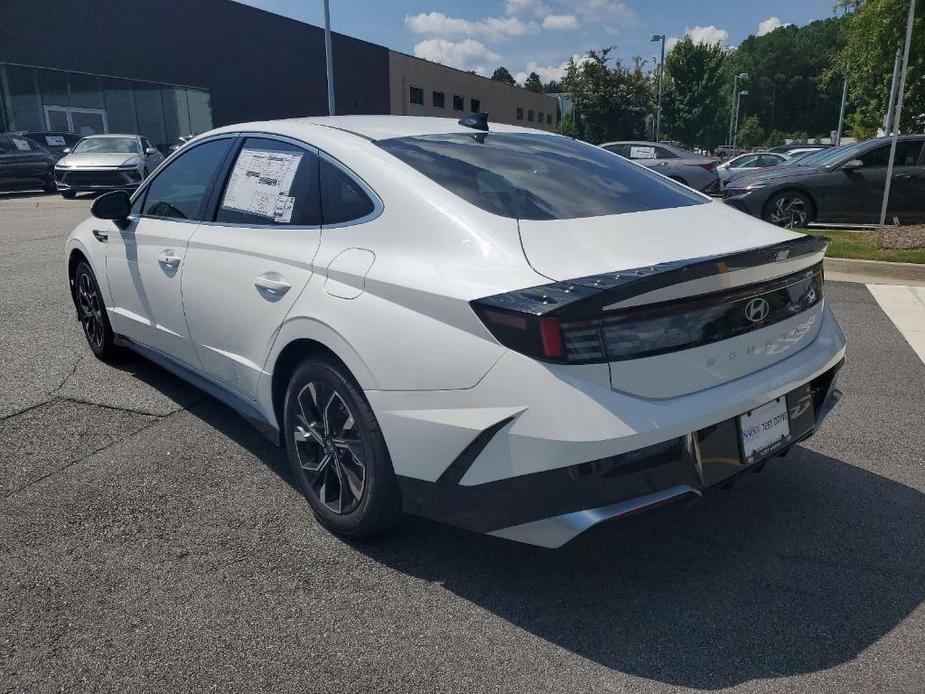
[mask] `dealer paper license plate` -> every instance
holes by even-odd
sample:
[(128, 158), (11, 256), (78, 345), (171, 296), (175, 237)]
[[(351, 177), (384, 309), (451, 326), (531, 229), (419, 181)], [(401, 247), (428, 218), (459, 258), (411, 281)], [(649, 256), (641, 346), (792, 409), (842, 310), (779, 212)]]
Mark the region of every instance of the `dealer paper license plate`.
[(782, 396), (770, 402), (739, 417), (743, 458), (746, 463), (751, 463), (774, 452), (785, 445), (790, 441), (790, 426), (786, 396)]

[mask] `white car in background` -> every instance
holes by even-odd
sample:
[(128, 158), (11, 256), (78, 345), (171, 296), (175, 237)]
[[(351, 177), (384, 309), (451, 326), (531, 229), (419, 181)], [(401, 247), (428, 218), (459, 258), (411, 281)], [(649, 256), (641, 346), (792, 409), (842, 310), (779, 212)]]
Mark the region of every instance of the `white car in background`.
[(488, 123), (483, 115), (455, 121), (440, 118), (348, 116), (252, 123), (213, 129), (176, 152), (131, 198), (122, 191), (102, 196), (66, 242), (66, 269), (77, 312), (92, 352), (106, 361), (128, 346), (229, 404), (286, 450), (294, 478), (320, 522), (336, 533), (355, 537), (381, 531), (406, 511), (510, 539), (556, 548), (598, 522), (701, 495), (703, 490), (763, 464), (813, 433), (838, 397), (834, 378), (844, 359), (845, 338), (823, 296), (822, 260), (827, 241), (771, 227), (595, 146), (535, 130)]
[(769, 152), (755, 152), (738, 155), (718, 165), (717, 170), (723, 185), (732, 178), (741, 174), (780, 165), (786, 163), (790, 158), (786, 155)]
[(164, 159), (164, 155), (152, 145), (147, 138), (136, 135), (125, 135), (107, 134), (82, 137), (74, 147), (63, 149), (64, 156), (55, 163), (55, 179), (58, 191), (66, 198), (73, 198), (79, 192), (102, 192), (116, 190), (135, 190), (141, 183)]

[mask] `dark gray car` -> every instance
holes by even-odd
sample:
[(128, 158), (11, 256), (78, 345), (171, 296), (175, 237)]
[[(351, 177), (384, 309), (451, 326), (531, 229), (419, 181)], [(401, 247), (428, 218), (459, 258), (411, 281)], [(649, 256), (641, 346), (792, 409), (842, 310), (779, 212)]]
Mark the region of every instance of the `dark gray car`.
[[(780, 226), (801, 228), (812, 222), (836, 222), (870, 224), (879, 220), (891, 146), (889, 138), (877, 138), (862, 142), (826, 149), (784, 165), (738, 177), (728, 182), (724, 189), (724, 202), (742, 211)], [(898, 137), (887, 215), (888, 219), (899, 218), (903, 223), (925, 222), (925, 134)]]
[(702, 192), (709, 193), (719, 191), (719, 176), (716, 169), (718, 164), (715, 159), (697, 154), (672, 145), (640, 141), (622, 141), (602, 144), (602, 148), (624, 157)]

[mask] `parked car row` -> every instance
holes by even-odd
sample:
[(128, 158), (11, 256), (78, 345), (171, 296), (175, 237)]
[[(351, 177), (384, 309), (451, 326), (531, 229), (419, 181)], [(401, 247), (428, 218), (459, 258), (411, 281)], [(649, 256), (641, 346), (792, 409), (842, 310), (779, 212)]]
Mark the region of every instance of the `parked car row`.
[[(872, 224), (879, 220), (891, 148), (890, 138), (876, 138), (870, 140), (821, 150), (798, 158), (782, 166), (748, 173), (730, 180), (723, 190), (724, 201), (735, 208), (776, 225), (787, 227), (803, 227), (812, 222)], [(904, 224), (925, 221), (925, 134), (898, 137), (893, 169), (887, 219), (899, 218)]]
[(719, 176), (717, 172), (717, 161), (713, 158), (697, 154), (677, 146), (661, 143), (638, 141), (621, 141), (602, 144), (602, 148), (654, 170), (670, 178), (702, 192), (719, 192)]
[(134, 190), (165, 158), (145, 137), (137, 135), (93, 135), (82, 138), (72, 133), (44, 131), (20, 131), (0, 134), (0, 190), (20, 190), (41, 189), (47, 192), (59, 191), (67, 199), (82, 191), (99, 192), (119, 189)]

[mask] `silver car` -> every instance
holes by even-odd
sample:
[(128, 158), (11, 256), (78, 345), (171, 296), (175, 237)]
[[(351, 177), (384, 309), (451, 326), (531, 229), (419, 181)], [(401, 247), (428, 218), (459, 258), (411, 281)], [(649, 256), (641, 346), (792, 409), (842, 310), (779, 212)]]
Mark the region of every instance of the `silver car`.
[(732, 178), (744, 173), (779, 165), (788, 161), (789, 157), (783, 154), (768, 152), (754, 152), (740, 155), (718, 165), (717, 170), (723, 185)]
[(64, 198), (73, 198), (77, 192), (86, 191), (134, 190), (164, 159), (164, 155), (144, 137), (136, 135), (93, 135), (82, 138), (72, 149), (64, 149), (65, 155), (55, 164), (55, 180), (58, 189)]
[(710, 193), (719, 191), (719, 177), (717, 173), (717, 163), (715, 159), (697, 154), (673, 145), (640, 141), (622, 141), (602, 144), (602, 148), (624, 157), (702, 192)]

